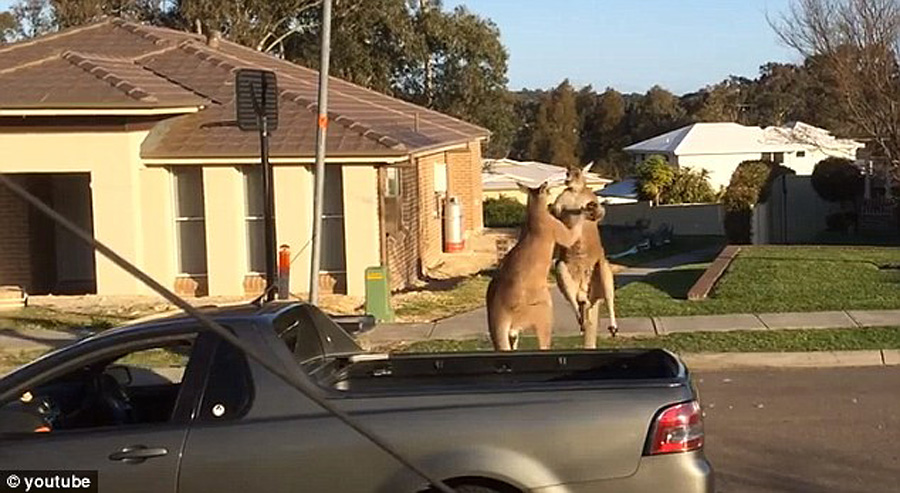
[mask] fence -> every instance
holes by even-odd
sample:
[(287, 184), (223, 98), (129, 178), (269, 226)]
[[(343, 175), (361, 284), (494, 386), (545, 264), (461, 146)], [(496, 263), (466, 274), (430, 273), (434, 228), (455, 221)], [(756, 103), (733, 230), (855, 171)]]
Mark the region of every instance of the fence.
[(826, 217), (841, 210), (840, 204), (825, 201), (813, 189), (810, 176), (784, 175), (773, 181), (767, 202), (758, 205), (754, 208), (753, 223), (753, 244), (787, 244), (808, 243), (814, 241), (819, 234), (827, 229)]
[(654, 206), (649, 202), (639, 202), (631, 204), (624, 204), (606, 205), (606, 214), (602, 224), (612, 226), (632, 226), (639, 223), (645, 223), (652, 230), (664, 225), (671, 227), (675, 235), (710, 235), (721, 236), (725, 235), (724, 226), (724, 209), (722, 204), (687, 204)]

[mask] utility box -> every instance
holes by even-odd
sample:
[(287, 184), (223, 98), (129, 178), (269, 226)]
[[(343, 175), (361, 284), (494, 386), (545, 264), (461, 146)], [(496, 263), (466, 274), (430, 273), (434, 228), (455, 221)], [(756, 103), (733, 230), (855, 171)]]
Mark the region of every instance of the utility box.
[(379, 322), (392, 322), (394, 319), (394, 314), (391, 307), (390, 298), (390, 282), (388, 268), (383, 266), (368, 267), (365, 271), (365, 297), (366, 313), (371, 315)]

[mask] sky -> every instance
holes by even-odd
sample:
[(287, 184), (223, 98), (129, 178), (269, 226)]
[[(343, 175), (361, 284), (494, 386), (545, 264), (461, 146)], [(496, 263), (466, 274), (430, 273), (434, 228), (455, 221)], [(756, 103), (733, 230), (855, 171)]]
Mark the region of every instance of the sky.
[(502, 41), (509, 51), (509, 85), (511, 89), (553, 87), (567, 77), (576, 87), (590, 84), (600, 91), (609, 85), (623, 92), (644, 92), (656, 83), (678, 94), (692, 91), (734, 75), (756, 77), (760, 66), (770, 61), (795, 62), (800, 59), (793, 51), (779, 44), (765, 16), (776, 16), (788, 9), (791, 0), (444, 0), (447, 8), (463, 3), (471, 10), (494, 21), (500, 29)]
[[(787, 9), (792, 0), (443, 0), (446, 8), (461, 4), (496, 23), (510, 55), (508, 76), (510, 89), (553, 87), (567, 77), (577, 87), (589, 84), (600, 90), (610, 86), (624, 92), (644, 92), (657, 83), (679, 95), (721, 81), (730, 75), (757, 76), (759, 66), (770, 61), (797, 62), (800, 57), (779, 43), (765, 16), (776, 16)], [(0, 0), (0, 10), (7, 8), (14, 0)]]

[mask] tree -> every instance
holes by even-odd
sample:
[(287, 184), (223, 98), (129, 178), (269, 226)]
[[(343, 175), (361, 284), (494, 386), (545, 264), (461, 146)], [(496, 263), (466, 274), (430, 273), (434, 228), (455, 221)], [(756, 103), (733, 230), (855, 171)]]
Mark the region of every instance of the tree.
[(12, 13), (7, 11), (0, 12), (0, 45), (15, 41), (18, 30), (18, 23)]
[(725, 210), (725, 217), (724, 224), (727, 238), (733, 243), (744, 244), (751, 242), (751, 225), (753, 208), (757, 203), (765, 201), (768, 197), (772, 182), (777, 178), (785, 174), (794, 174), (792, 170), (783, 166), (766, 161), (751, 160), (740, 163), (733, 173), (723, 196), (723, 202)]
[(13, 5), (10, 11), (16, 23), (17, 37), (28, 39), (53, 31), (53, 22), (51, 10), (47, 0), (20, 0)]
[(694, 170), (687, 168), (675, 168), (671, 183), (664, 188), (660, 201), (664, 204), (707, 203), (716, 202), (718, 198), (709, 181), (709, 172), (705, 169)]
[(568, 80), (565, 80), (551, 92), (542, 96), (535, 122), (535, 127), (529, 147), (530, 158), (563, 166), (578, 164), (578, 128), (579, 120), (576, 107), (576, 99), (575, 92)]
[(643, 200), (651, 200), (656, 204), (661, 204), (661, 197), (664, 192), (673, 182), (675, 175), (674, 168), (668, 164), (664, 156), (657, 155), (651, 155), (644, 162), (637, 166), (636, 170), (639, 194)]
[(94, 22), (105, 16), (113, 16), (136, 21), (147, 21), (157, 19), (163, 15), (167, 8), (165, 0), (50, 0), (49, 3), (54, 29), (62, 29)]
[(592, 105), (583, 104), (584, 110), (587, 114), (583, 116), (580, 150), (583, 162), (595, 162), (593, 170), (601, 173), (605, 176), (613, 178), (620, 178), (628, 174), (630, 161), (621, 149), (627, 145), (627, 107), (626, 102), (622, 94), (612, 88), (608, 88), (598, 96), (591, 93)]
[(845, 202), (852, 201), (863, 193), (864, 183), (864, 178), (860, 169), (853, 165), (852, 161), (845, 159), (831, 157), (823, 160), (815, 165), (811, 179), (811, 183), (818, 195), (828, 202)]
[(640, 141), (675, 129), (688, 123), (687, 115), (678, 97), (658, 85), (651, 88), (646, 94), (639, 98), (631, 112), (629, 124), (633, 141)]
[[(442, 25), (439, 39), (428, 47), (432, 50), (427, 57), (433, 61), (433, 93), (429, 107), (486, 127), (492, 131), (492, 137), (484, 153), (489, 156), (502, 156), (507, 153), (515, 131), (515, 124), (513, 120), (513, 100), (507, 90), (507, 66), (508, 54), (500, 39), (500, 31), (494, 23), (471, 12), (464, 7), (459, 6), (449, 13), (441, 12)], [(427, 96), (426, 92), (409, 94), (410, 99), (416, 100), (418, 96)]]
[(896, 104), (900, 97), (900, 85), (897, 81), (900, 76), (900, 3), (895, 0), (794, 0), (789, 12), (771, 23), (781, 40), (808, 58), (813, 58), (828, 78), (840, 107), (856, 133), (872, 139), (888, 162), (895, 167), (900, 157), (900, 105)]
[[(411, 15), (404, 4), (395, 0), (367, 0), (365, 4), (359, 6), (341, 2), (335, 4), (332, 22), (331, 73), (339, 78), (385, 93), (403, 94), (396, 85), (405, 75), (405, 70), (415, 62), (408, 47), (419, 42)], [(299, 18), (298, 23), (309, 26), (284, 40), (284, 52), (287, 59), (318, 70), (320, 53), (320, 42), (319, 9), (306, 10)]]
[(695, 121), (706, 122), (728, 122), (747, 123), (747, 114), (749, 94), (751, 89), (751, 81), (745, 78), (733, 76), (718, 84), (709, 87), (705, 90), (702, 104), (694, 117)]

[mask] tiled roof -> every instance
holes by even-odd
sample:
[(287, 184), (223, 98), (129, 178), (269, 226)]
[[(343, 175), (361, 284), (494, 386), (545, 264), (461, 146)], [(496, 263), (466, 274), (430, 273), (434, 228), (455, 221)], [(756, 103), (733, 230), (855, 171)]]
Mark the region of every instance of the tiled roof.
[[(317, 72), (224, 40), (216, 48), (207, 45), (204, 36), (130, 23), (119, 19), (110, 19), (0, 48), (0, 109), (141, 109), (202, 107), (202, 111), (170, 118), (156, 125), (142, 146), (142, 157), (152, 159), (254, 157), (258, 155), (258, 135), (239, 131), (234, 122), (234, 72), (240, 68), (260, 68), (276, 71), (280, 93), (279, 129), (272, 133), (271, 152), (274, 157), (309, 157), (315, 152)], [(329, 84), (329, 111), (328, 154), (336, 156), (398, 156), (489, 136), (489, 131), (457, 119), (332, 77)]]

